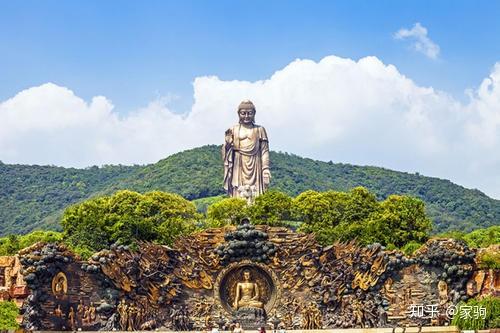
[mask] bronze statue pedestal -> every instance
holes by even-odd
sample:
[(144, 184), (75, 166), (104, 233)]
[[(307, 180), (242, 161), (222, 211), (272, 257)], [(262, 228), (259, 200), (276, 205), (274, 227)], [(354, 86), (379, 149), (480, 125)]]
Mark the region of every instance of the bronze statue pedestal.
[(266, 314), (264, 309), (258, 308), (246, 307), (242, 307), (236, 311), (233, 317), (233, 322), (237, 322), (245, 329), (257, 329), (266, 325)]

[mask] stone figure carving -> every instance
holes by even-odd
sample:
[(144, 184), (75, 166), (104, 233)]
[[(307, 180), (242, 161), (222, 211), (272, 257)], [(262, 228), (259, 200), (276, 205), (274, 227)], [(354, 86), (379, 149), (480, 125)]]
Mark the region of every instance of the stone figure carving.
[(90, 322), (93, 323), (96, 319), (96, 311), (97, 311), (96, 307), (95, 307), (93, 302), (91, 302), (90, 305), (89, 310), (89, 314)]
[(138, 308), (132, 304), (131, 303), (128, 307), (128, 320), (127, 329), (128, 331), (132, 331), (136, 330), (137, 316), (138, 312)]
[(76, 331), (75, 312), (73, 307), (70, 307), (69, 312), (67, 316), (69, 323), (69, 325), (72, 331)]
[[(23, 326), (34, 331), (88, 330), (140, 330), (160, 328), (164, 330), (202, 330), (217, 324), (221, 329), (224, 325), (237, 322), (248, 331), (271, 323), (276, 327), (281, 320), (289, 329), (395, 327), (413, 327), (425, 325), (448, 325), (451, 319), (446, 314), (450, 306), (466, 298), (466, 282), (469, 295), (498, 293), (498, 275), (492, 270), (477, 271), (476, 251), (469, 249), (464, 242), (448, 239), (431, 239), (409, 258), (399, 251), (385, 250), (378, 244), (363, 246), (353, 241), (336, 243), (323, 247), (318, 243), (314, 234), (299, 233), (288, 228), (263, 225), (253, 227), (246, 222), (242, 225), (210, 229), (177, 239), (173, 249), (151, 243), (139, 242), (136, 249), (117, 246), (94, 255), (85, 263), (61, 244), (54, 245), (38, 243), (20, 252), (27, 285), (34, 295), (25, 300)], [(52, 280), (56, 291), (64, 290), (64, 279), (53, 277), (63, 271), (67, 278), (67, 293), (62, 300), (53, 295)], [(44, 253), (54, 253), (49, 261)], [(426, 318), (418, 317), (423, 309)], [(0, 257), (0, 273), (4, 257)], [(268, 255), (267, 260), (260, 259), (264, 254)]]
[(438, 288), (439, 304), (442, 305), (446, 304), (448, 301), (448, 287), (446, 282), (442, 280), (441, 279), (438, 283)]
[(90, 319), (90, 311), (88, 306), (84, 306), (83, 310), (83, 314), (82, 323), (87, 325), (90, 324), (91, 320)]
[(120, 317), (120, 322), (119, 320), (120, 327), (122, 331), (126, 331), (127, 330), (128, 316), (128, 307), (125, 301), (125, 299), (122, 299), (118, 305), (117, 308), (117, 312), (119, 313)]
[[(467, 295), (471, 297), (477, 294), (478, 292), (477, 284), (476, 280), (472, 279), (468, 281), (466, 285), (466, 291)], [(484, 272), (480, 272), (483, 273), (484, 275)]]
[(174, 329), (178, 331), (188, 331), (192, 328), (191, 327), (189, 320), (189, 314), (187, 309), (184, 305), (178, 308), (174, 306), (172, 309), (172, 312), (170, 316), (173, 324)]
[(62, 297), (67, 294), (68, 285), (67, 284), (67, 279), (66, 275), (62, 272), (57, 273), (52, 280), (52, 291), (54, 295), (57, 299), (58, 298)]
[(90, 303), (90, 306), (83, 305), (83, 301), (80, 301), (80, 302), (79, 306), (78, 304), (77, 317), (79, 316), (78, 310), (79, 311), (83, 314), (82, 319), (82, 325), (89, 325), (94, 323), (97, 317), (96, 316), (96, 309), (93, 302)]
[(54, 316), (58, 318), (62, 318), (63, 317), (63, 313), (60, 305), (57, 305), (56, 309), (54, 311)]
[(316, 304), (312, 302), (311, 302), (306, 306), (304, 306), (301, 313), (302, 315), (302, 326), (301, 324), (302, 329), (307, 330), (321, 329), (322, 327), (322, 317), (321, 312), (318, 308)]
[(81, 300), (80, 298), (77, 308), (76, 314), (77, 322), (78, 326), (81, 327), (83, 323), (83, 318), (85, 309), (82, 298)]
[(243, 281), (236, 284), (236, 296), (234, 302), (234, 309), (237, 310), (240, 308), (263, 308), (263, 304), (260, 300), (260, 296), (259, 287), (256, 283), (251, 281), (251, 274), (249, 270), (243, 270)]
[(254, 104), (248, 100), (241, 102), (238, 108), (239, 123), (228, 129), (225, 133), (225, 141), (222, 149), (222, 153), (224, 164), (224, 188), (227, 192), (229, 196), (243, 198), (251, 203), (255, 197), (263, 193), (267, 188), (271, 178), (271, 174), (269, 168), (269, 146), (267, 134), (264, 127), (255, 124), (255, 116), (256, 110)]

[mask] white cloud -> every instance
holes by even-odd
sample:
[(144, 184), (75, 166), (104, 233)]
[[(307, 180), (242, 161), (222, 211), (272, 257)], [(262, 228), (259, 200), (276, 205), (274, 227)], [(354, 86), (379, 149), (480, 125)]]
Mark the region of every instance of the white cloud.
[(435, 59), (438, 57), (440, 51), (440, 47), (429, 38), (427, 29), (418, 22), (410, 30), (402, 28), (397, 32), (395, 33), (394, 38), (403, 40), (407, 39), (411, 39), (415, 42), (412, 45), (415, 50), (427, 56), (428, 58)]
[(75, 95), (71, 90), (49, 83), (25, 90), (0, 104), (0, 159), (6, 163), (52, 164), (79, 167), (97, 164), (140, 164), (154, 162), (172, 153), (209, 143), (221, 144), (225, 129), (237, 121), (236, 107), (242, 99), (252, 99), (257, 107), (257, 122), (267, 127), (272, 149), (286, 151), (314, 158), (365, 165), (375, 165), (450, 179), (465, 186), (478, 188), (495, 197), (500, 197), (500, 64), (496, 65), (477, 90), (470, 93), (470, 102), (461, 103), (445, 93), (417, 85), (391, 65), (385, 65), (375, 57), (368, 57), (355, 61), (330, 55), (318, 62), (307, 60), (296, 60), (266, 80), (254, 82), (242, 81), (224, 81), (214, 77), (197, 77), (194, 82), (194, 102), (191, 112), (184, 114), (173, 113), (161, 98), (123, 117), (108, 99), (99, 95), (88, 102)]

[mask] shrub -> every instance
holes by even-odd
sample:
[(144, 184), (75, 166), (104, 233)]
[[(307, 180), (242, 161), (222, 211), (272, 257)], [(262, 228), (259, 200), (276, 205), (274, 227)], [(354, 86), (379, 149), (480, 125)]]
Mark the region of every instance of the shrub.
[(421, 243), (413, 241), (410, 242), (403, 246), (401, 250), (408, 256), (412, 255), (415, 251), (419, 249), (422, 245)]
[(19, 314), (19, 310), (14, 302), (10, 301), (0, 301), (0, 330), (17, 329), (19, 326), (17, 322), (16, 319)]
[(500, 244), (500, 226), (493, 226), (483, 229), (478, 229), (464, 235), (464, 239), (470, 247), (479, 248), (485, 248), (491, 245)]
[(500, 269), (500, 252), (498, 251), (498, 247), (494, 247), (490, 250), (489, 248), (484, 250), (479, 254), (478, 259), (479, 263), (479, 267), (485, 269), (493, 269), (497, 270)]
[(20, 250), (24, 248), (28, 247), (37, 242), (56, 242), (62, 240), (62, 233), (57, 232), (53, 231), (41, 231), (37, 230), (25, 235), (20, 236), (16, 235), (10, 235), (6, 237), (0, 238), (0, 256), (14, 255)]
[[(458, 326), (462, 330), (481, 330), (489, 328), (498, 328), (498, 318), (500, 318), (500, 297), (487, 297), (481, 300), (471, 299), (466, 303), (460, 302), (457, 306), (457, 311), (452, 320), (452, 325)], [(486, 315), (484, 318), (473, 316), (463, 316), (465, 306), (474, 308), (475, 307), (484, 307), (486, 310)]]

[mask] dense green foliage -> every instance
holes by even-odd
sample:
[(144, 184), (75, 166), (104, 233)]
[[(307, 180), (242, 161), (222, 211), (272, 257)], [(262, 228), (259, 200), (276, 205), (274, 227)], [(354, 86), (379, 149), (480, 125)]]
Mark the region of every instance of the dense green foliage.
[(396, 247), (402, 247), (411, 242), (421, 243), (425, 241), (431, 228), (431, 222), (426, 214), (424, 203), (419, 199), (407, 196), (392, 195), (382, 202), (378, 202), (373, 194), (363, 187), (357, 187), (348, 192), (340, 192), (330, 191), (324, 192), (306, 191), (295, 198), (293, 202), (293, 208), (296, 219), (304, 221), (299, 230), (307, 232), (314, 232), (321, 244), (330, 244), (335, 241), (347, 241), (356, 238), (361, 244), (380, 243), (387, 246)]
[(207, 226), (220, 226), (239, 223), (243, 217), (250, 216), (253, 224), (265, 224), (273, 226), (288, 225), (291, 219), (299, 225), (299, 231), (314, 232), (319, 242), (325, 245), (338, 241), (357, 239), (362, 245), (377, 242), (394, 247), (402, 247), (411, 241), (420, 244), (426, 240), (432, 225), (425, 212), (424, 202), (413, 197), (392, 195), (382, 202), (377, 201), (376, 197), (365, 188), (357, 187), (348, 192), (325, 191), (327, 192), (306, 191), (293, 198), (279, 191), (271, 190), (256, 198), (255, 203), (249, 207), (243, 199), (229, 198), (219, 201), (208, 207), (207, 218)]
[(500, 226), (492, 226), (487, 228), (475, 230), (469, 233), (466, 233), (462, 231), (453, 231), (440, 234), (436, 235), (436, 237), (451, 238), (459, 239), (465, 241), (469, 247), (476, 248), (485, 248), (491, 245), (496, 244), (500, 244)]
[(424, 244), (414, 241), (410, 241), (401, 248), (402, 251), (408, 256), (410, 256)]
[(64, 231), (64, 241), (84, 257), (92, 252), (107, 248), (114, 243), (125, 244), (134, 244), (136, 240), (141, 240), (157, 242), (163, 244), (171, 244), (176, 237), (193, 231), (197, 221), (200, 217), (196, 210), (195, 205), (176, 194), (155, 191), (143, 194), (126, 190), (117, 192), (111, 196), (101, 196), (70, 207), (63, 213), (62, 224)]
[(291, 218), (292, 200), (289, 196), (276, 190), (270, 190), (256, 198), (254, 203), (248, 208), (248, 215), (252, 221), (261, 221), (271, 226), (281, 226), (283, 222), (288, 220)]
[(117, 183), (116, 188), (125, 189), (131, 189), (135, 191), (142, 192), (154, 190), (176, 193), (190, 200), (220, 195), (225, 193), (222, 187), (223, 171), (222, 166), (221, 151), (219, 146), (204, 146), (204, 147), (193, 149), (175, 154), (154, 164), (148, 165), (141, 168), (131, 177), (129, 177)]
[(0, 238), (0, 256), (13, 255), (22, 249), (28, 247), (37, 242), (56, 242), (62, 240), (62, 233), (54, 231), (42, 231), (38, 230), (25, 235), (19, 236), (14, 234), (4, 237)]
[[(47, 229), (59, 229), (58, 221), (63, 209), (69, 205), (100, 194), (110, 194), (121, 189), (129, 189), (143, 193), (149, 191), (156, 190), (177, 193), (190, 200), (222, 195), (222, 166), (219, 146), (212, 145), (194, 149), (175, 154), (154, 164), (143, 166), (126, 167), (122, 166), (107, 166), (102, 168), (74, 169), (46, 166), (29, 166), (0, 164), (0, 236), (10, 233), (22, 234), (38, 228)], [(273, 175), (271, 187), (293, 197), (307, 190), (322, 191), (347, 191), (361, 185), (376, 195), (378, 200), (384, 200), (391, 194), (409, 195), (422, 199), (426, 204), (427, 213), (434, 222), (435, 232), (458, 230), (466, 232), (476, 229), (500, 224), (500, 201), (489, 198), (480, 191), (467, 189), (445, 180), (389, 170), (381, 168), (317, 161), (285, 153), (271, 152), (272, 171)], [(199, 208), (202, 212), (208, 205), (200, 204)]]
[(478, 248), (482, 247), (484, 248), (494, 244), (500, 244), (500, 226), (492, 226), (485, 229), (481, 229), (475, 230), (469, 233), (464, 235), (464, 239), (470, 247)]
[[(457, 311), (452, 320), (451, 324), (457, 326), (462, 330), (482, 330), (490, 328), (496, 328), (500, 327), (500, 297), (487, 297), (481, 300), (471, 299), (466, 303), (462, 302), (457, 305)], [(478, 316), (474, 316), (473, 311), (474, 307), (482, 307), (486, 309), (486, 314), (485, 318)], [(468, 313), (471, 315), (464, 315), (464, 313)], [(466, 309), (463, 307), (471, 307)]]
[(247, 216), (247, 205), (246, 200), (238, 198), (225, 198), (209, 206), (207, 212), (207, 227), (221, 227), (227, 225), (235, 225), (239, 223), (241, 219)]
[(498, 247), (490, 247), (485, 250), (481, 251), (479, 255), (478, 254), (479, 267), (485, 269), (492, 269), (499, 270), (500, 268), (500, 252)]
[(195, 205), (198, 212), (204, 214), (206, 214), (209, 206), (226, 198), (228, 197), (224, 195), (218, 195), (220, 196), (215, 196), (203, 198), (192, 200), (192, 201)]
[[(205, 221), (201, 223), (202, 215), (196, 212), (195, 205), (176, 194), (155, 191), (142, 194), (126, 190), (118, 191), (114, 195), (97, 197), (72, 206), (65, 210), (63, 216), (64, 242), (85, 258), (94, 252), (110, 247), (113, 243), (134, 245), (137, 240), (151, 241), (163, 244), (171, 244), (179, 236), (193, 232), (198, 224), (202, 227), (218, 227), (238, 224), (242, 218), (249, 216), (253, 223), (275, 226), (288, 225), (291, 219), (298, 224), (300, 230), (315, 233), (319, 242), (325, 245), (338, 241), (356, 239), (363, 244), (376, 242), (395, 247), (401, 247), (410, 242), (422, 242), (426, 240), (431, 224), (426, 215), (422, 201), (413, 197), (392, 195), (383, 201), (377, 201), (375, 195), (364, 188), (358, 187), (348, 192), (327, 191), (323, 192), (307, 191), (294, 198), (275, 190), (271, 190), (258, 197), (252, 205), (248, 206), (245, 200), (236, 198), (218, 198), (208, 207)], [(11, 253), (20, 246), (12, 246), (12, 239), (19, 239), (15, 236), (9, 236), (6, 245)], [(38, 238), (30, 235), (24, 237), (33, 241)], [(40, 232), (38, 239), (45, 234)]]
[(13, 301), (0, 301), (0, 330), (4, 330), (15, 329), (19, 327), (16, 321), (16, 318), (19, 314), (19, 310)]
[(428, 234), (431, 229), (431, 221), (426, 215), (424, 202), (419, 199), (407, 196), (391, 195), (385, 201), (381, 203), (381, 211), (374, 214), (373, 218), (377, 227), (374, 240), (387, 244), (393, 244), (398, 247), (402, 247), (411, 241), (420, 242), (424, 242), (427, 238)]
[(255, 202), (250, 206), (247, 205), (246, 200), (238, 198), (230, 198), (214, 197), (218, 199), (208, 207), (206, 217), (206, 226), (211, 227), (219, 227), (227, 225), (236, 225), (245, 217), (249, 217), (253, 224), (265, 224), (273, 226), (282, 226), (291, 218), (292, 200), (287, 194), (274, 190), (270, 190), (256, 198)]
[[(421, 200), (412, 197), (392, 195), (383, 201), (377, 201), (376, 197), (365, 188), (357, 187), (348, 192), (327, 191), (323, 192), (307, 191), (294, 198), (275, 190), (271, 190), (255, 199), (254, 205), (248, 206), (245, 200), (236, 198), (226, 198), (217, 200), (208, 207), (205, 222), (199, 225), (203, 227), (218, 227), (238, 224), (242, 218), (249, 216), (253, 223), (275, 226), (287, 224), (292, 220), (300, 225), (299, 230), (315, 233), (319, 242), (325, 245), (338, 241), (357, 239), (362, 245), (377, 242), (399, 248), (410, 242), (425, 242), (431, 223), (427, 217)], [(171, 244), (177, 237), (194, 231), (202, 216), (197, 212), (194, 204), (175, 194), (156, 191), (143, 194), (125, 190), (116, 192), (113, 196), (101, 196), (70, 207), (64, 213), (62, 223), (64, 230), (64, 241), (83, 257), (87, 257), (93, 252), (107, 248), (115, 243), (124, 244), (134, 244), (136, 240), (152, 241), (164, 244)]]
[(7, 165), (0, 162), (0, 236), (12, 233), (23, 234), (36, 229), (45, 229), (60, 230), (58, 221), (63, 210), (69, 205), (83, 200), (118, 181), (122, 178), (128, 177), (139, 167), (117, 166), (92, 167), (84, 169), (67, 168), (48, 166)]
[[(213, 197), (203, 203), (209, 206), (205, 217), (196, 211), (195, 205), (178, 195), (159, 191), (142, 194), (130, 191), (119, 191), (111, 196), (96, 197), (70, 207), (64, 212), (63, 221), (64, 233), (49, 231), (35, 231), (24, 236), (10, 235), (0, 239), (0, 255), (13, 255), (18, 251), (39, 241), (48, 242), (63, 241), (84, 258), (88, 257), (96, 251), (107, 248), (112, 244), (134, 245), (136, 240), (152, 241), (163, 244), (171, 244), (178, 237), (206, 227), (218, 227), (237, 224), (245, 217), (250, 217), (253, 224), (265, 224), (273, 226), (286, 226), (306, 232), (314, 232), (320, 244), (327, 245), (335, 241), (346, 241), (355, 239), (362, 244), (381, 243), (391, 249), (400, 248), (409, 256), (427, 239), (431, 221), (426, 216), (423, 201), (407, 196), (393, 195), (382, 201), (378, 201), (373, 193), (362, 187), (357, 187), (348, 192), (337, 192), (333, 191), (319, 192), (309, 190), (293, 198), (279, 191), (271, 190), (258, 197), (253, 205), (248, 206), (245, 200), (235, 198)], [(491, 227), (487, 229), (478, 229), (468, 234), (453, 232), (445, 236), (468, 240), (471, 246), (498, 244), (498, 227)], [(500, 258), (495, 248), (480, 253), (480, 266), (488, 268), (500, 269)]]

